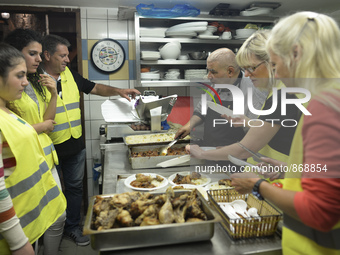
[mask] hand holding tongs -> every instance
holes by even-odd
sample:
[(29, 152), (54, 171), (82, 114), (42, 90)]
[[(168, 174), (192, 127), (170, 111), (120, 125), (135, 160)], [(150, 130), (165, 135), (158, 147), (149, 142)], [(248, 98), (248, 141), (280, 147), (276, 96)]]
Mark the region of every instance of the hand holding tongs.
[(168, 152), (168, 149), (176, 143), (179, 139), (180, 138), (178, 138), (174, 140), (167, 145), (165, 147), (161, 148), (160, 152), (160, 156), (166, 156)]

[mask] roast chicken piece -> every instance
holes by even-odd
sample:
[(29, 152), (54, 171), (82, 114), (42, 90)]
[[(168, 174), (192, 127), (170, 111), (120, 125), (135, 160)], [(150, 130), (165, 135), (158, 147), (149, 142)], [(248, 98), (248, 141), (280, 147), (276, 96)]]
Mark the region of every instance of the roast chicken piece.
[(96, 228), (97, 226), (97, 230), (110, 229), (114, 224), (118, 214), (123, 210), (119, 208), (117, 208), (112, 210), (106, 211), (101, 211), (99, 215), (100, 216), (97, 216), (95, 221), (94, 224)]
[(166, 190), (167, 199), (161, 208), (158, 215), (159, 220), (161, 224), (168, 224), (172, 223), (175, 219), (175, 218), (170, 198), (174, 196), (174, 192), (171, 186)]
[(191, 194), (189, 199), (190, 200), (186, 203), (188, 207), (187, 210), (187, 217), (190, 218), (199, 218), (203, 220), (207, 220), (207, 216), (206, 215), (201, 208), (201, 199), (200, 201), (196, 193), (198, 192), (196, 188)]
[[(183, 223), (185, 222), (185, 218), (188, 205), (187, 201), (188, 197), (189, 196), (181, 195), (178, 200), (172, 202), (175, 202), (176, 206), (174, 210), (175, 222), (178, 223)], [(173, 204), (174, 206), (174, 203)]]
[(137, 218), (140, 215), (151, 205), (155, 204), (159, 205), (163, 205), (166, 199), (166, 195), (164, 194), (165, 195), (160, 195), (153, 198), (142, 200), (143, 199), (139, 199), (135, 201), (131, 204), (130, 210), (130, 214), (131, 214), (133, 218)]
[(148, 217), (145, 217), (140, 225), (140, 226), (155, 225), (159, 225), (160, 223), (158, 219), (157, 218), (146, 216)]
[(145, 211), (139, 216), (138, 217), (135, 221), (136, 226), (137, 225), (140, 225), (145, 218), (147, 217), (152, 218), (156, 218), (157, 220), (157, 216), (160, 210), (160, 209), (159, 205), (155, 204), (151, 204), (153, 205), (149, 205)]
[(127, 227), (133, 226), (134, 222), (134, 221), (131, 216), (129, 212), (130, 211), (124, 210), (123, 210), (117, 215), (116, 220), (122, 225), (120, 226)]
[(110, 207), (110, 198), (103, 198), (99, 196), (96, 197), (96, 202), (93, 207), (93, 210), (96, 215), (99, 215), (101, 211), (108, 211)]
[(222, 179), (218, 181), (219, 186), (220, 185), (231, 186), (231, 180), (229, 179)]

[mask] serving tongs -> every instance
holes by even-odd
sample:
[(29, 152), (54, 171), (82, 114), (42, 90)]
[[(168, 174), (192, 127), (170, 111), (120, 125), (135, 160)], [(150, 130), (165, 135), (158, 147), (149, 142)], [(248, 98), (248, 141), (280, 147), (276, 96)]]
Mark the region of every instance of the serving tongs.
[(167, 145), (162, 148), (161, 148), (160, 152), (160, 156), (166, 156), (168, 152), (168, 149), (174, 145), (179, 139), (180, 138), (178, 138), (174, 140)]
[(259, 158), (263, 157), (267, 157), (259, 153), (257, 153), (249, 149), (243, 145), (239, 142), (237, 144), (242, 148), (251, 154), (254, 160), (255, 161), (259, 163), (263, 161)]

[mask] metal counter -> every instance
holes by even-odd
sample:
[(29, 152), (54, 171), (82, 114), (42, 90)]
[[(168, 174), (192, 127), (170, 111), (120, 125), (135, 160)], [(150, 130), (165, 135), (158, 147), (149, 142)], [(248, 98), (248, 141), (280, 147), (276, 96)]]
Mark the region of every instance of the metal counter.
[[(181, 254), (181, 255), (204, 254), (215, 255), (226, 254), (230, 255), (243, 254), (264, 254), (277, 255), (282, 254), (280, 237), (277, 235), (271, 238), (261, 238), (247, 240), (233, 241), (219, 223), (215, 223), (215, 228), (214, 235), (211, 240), (202, 242), (179, 244), (153, 247), (107, 252), (101, 252), (100, 255), (117, 255), (121, 254), (128, 255), (162, 254), (167, 255)], [(157, 173), (165, 177), (169, 176), (175, 172), (188, 171), (192, 170), (189, 166), (166, 168), (138, 169), (132, 169), (128, 159), (128, 147), (123, 143), (116, 143), (112, 144), (105, 144), (104, 170), (103, 177), (103, 194), (109, 194), (126, 192), (131, 190), (125, 187), (123, 182), (123, 178), (132, 174), (147, 172)], [(225, 174), (211, 174), (209, 176), (213, 182), (227, 177)]]

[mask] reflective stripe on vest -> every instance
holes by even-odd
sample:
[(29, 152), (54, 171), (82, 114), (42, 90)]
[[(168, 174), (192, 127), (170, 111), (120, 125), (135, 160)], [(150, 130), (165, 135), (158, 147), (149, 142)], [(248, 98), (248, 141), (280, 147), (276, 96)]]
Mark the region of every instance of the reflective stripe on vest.
[[(310, 254), (317, 253), (316, 249), (321, 251), (318, 252), (322, 254), (324, 253), (323, 249), (333, 249), (327, 251), (327, 255), (331, 251), (337, 253), (336, 249), (340, 249), (339, 241), (340, 239), (340, 221), (335, 225), (331, 231), (327, 232), (322, 232), (312, 228), (305, 225), (301, 222), (284, 214), (284, 228), (288, 228), (291, 231), (289, 235), (283, 235), (282, 238), (283, 248), (286, 246), (292, 247), (292, 249), (299, 251), (300, 246), (299, 242), (299, 238), (303, 236), (313, 241), (316, 245), (308, 251), (304, 250), (305, 254)], [(304, 155), (303, 144), (302, 131), (304, 116), (302, 115), (299, 121), (293, 140), (291, 147), (290, 155), (289, 159), (287, 163), (289, 169), (291, 164), (296, 164), (294, 165), (302, 164)], [(303, 191), (301, 184), (301, 179), (302, 173), (298, 171), (294, 172), (290, 171), (285, 174), (285, 182), (283, 188), (289, 190), (296, 191), (298, 192)]]
[(286, 214), (284, 214), (284, 227), (286, 227), (295, 232), (308, 238), (312, 240), (318, 244), (324, 247), (332, 249), (340, 249), (340, 229), (334, 229), (328, 232), (322, 232), (307, 226), (301, 222), (293, 218)]
[[(51, 132), (49, 134), (54, 144), (59, 144), (64, 142), (71, 138), (71, 136), (76, 139), (81, 137), (82, 133), (81, 121), (80, 102), (79, 103), (80, 97), (78, 87), (76, 83), (70, 70), (66, 67), (65, 71), (60, 74), (61, 79), (62, 95), (62, 100), (58, 95), (57, 102), (56, 115), (55, 119), (56, 123), (54, 130)], [(50, 93), (46, 96), (50, 99)]]
[[(31, 126), (21, 119), (17, 120), (2, 110), (0, 110), (0, 129), (10, 148), (16, 161), (16, 165), (12, 174), (5, 179), (6, 188), (11, 196), (14, 209), (19, 219), (25, 233), (31, 243), (35, 242), (62, 214), (66, 208), (66, 199), (58, 187), (53, 177), (45, 158), (37, 133)], [(9, 254), (8, 247), (5, 238), (0, 238), (0, 248), (1, 254)]]

